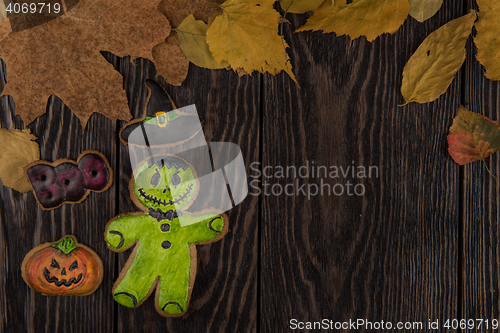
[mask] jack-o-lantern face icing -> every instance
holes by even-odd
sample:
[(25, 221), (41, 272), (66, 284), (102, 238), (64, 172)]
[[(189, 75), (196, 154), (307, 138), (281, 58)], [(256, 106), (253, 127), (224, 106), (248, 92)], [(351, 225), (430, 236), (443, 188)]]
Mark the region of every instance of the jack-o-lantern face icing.
[[(78, 268), (78, 260), (75, 260), (69, 267), (67, 272), (64, 266), (61, 270), (61, 266), (57, 260), (53, 258), (51, 263), (50, 268), (54, 268), (52, 273), (46, 266), (44, 269), (44, 274), (45, 280), (49, 283), (54, 283), (58, 287), (63, 286), (70, 287), (77, 284), (81, 282), (83, 277), (83, 274), (87, 272), (85, 268), (83, 272), (77, 271), (78, 275), (72, 274), (71, 275), (71, 271)], [(59, 274), (58, 274), (57, 270), (60, 270)], [(59, 278), (56, 276), (60, 274)], [(57, 274), (52, 275), (55, 272)]]
[(102, 281), (102, 276), (103, 268), (101, 260), (97, 254), (89, 248), (76, 242), (75, 236), (66, 236), (59, 241), (54, 243), (46, 243), (35, 248), (28, 253), (25, 258), (22, 265), (22, 276), (26, 283), (33, 289), (46, 295), (87, 295), (93, 293), (98, 287)]

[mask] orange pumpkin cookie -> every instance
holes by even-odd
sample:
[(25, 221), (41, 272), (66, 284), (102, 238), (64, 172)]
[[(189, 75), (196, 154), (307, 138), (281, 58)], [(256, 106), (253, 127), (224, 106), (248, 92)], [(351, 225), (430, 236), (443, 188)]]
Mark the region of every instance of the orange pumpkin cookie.
[(92, 294), (98, 288), (102, 281), (103, 277), (103, 265), (99, 256), (90, 248), (77, 242), (77, 239), (72, 235), (67, 235), (57, 242), (51, 243), (46, 243), (33, 248), (25, 257), (22, 263), (22, 276), (25, 282), (33, 289), (45, 295), (55, 296), (64, 295), (71, 295), (80, 296)]

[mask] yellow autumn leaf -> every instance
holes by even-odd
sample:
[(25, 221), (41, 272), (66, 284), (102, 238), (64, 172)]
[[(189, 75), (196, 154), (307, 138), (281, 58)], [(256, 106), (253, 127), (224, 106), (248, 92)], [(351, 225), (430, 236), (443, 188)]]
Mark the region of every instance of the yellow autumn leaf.
[(395, 33), (404, 22), (408, 15), (410, 7), (408, 0), (360, 0), (347, 4), (345, 0), (326, 0), (314, 13), (308, 20), (306, 24), (295, 31), (318, 30), (322, 30), (327, 33), (334, 32), (338, 35), (349, 35), (352, 40), (365, 35), (368, 41), (372, 41), (380, 35), (384, 33)]
[(478, 51), (475, 58), (485, 67), (485, 75), (488, 79), (495, 80), (500, 80), (500, 14), (500, 1), (496, 0), (477, 0), (477, 4), (479, 8), (478, 17), (478, 21), (474, 24), (478, 35), (473, 39)]
[(406, 103), (414, 102), (423, 103), (429, 102), (436, 99), (445, 92), (452, 81), (456, 73), (462, 65), (465, 59), (465, 44), (471, 32), (476, 16), (475, 11), (449, 22), (430, 34), (422, 43), (408, 61), (404, 68), (401, 91)]
[(290, 13), (296, 13), (300, 14), (309, 11), (317, 9), (324, 1), (325, 0), (279, 0), (280, 5), (283, 10)]
[(14, 129), (10, 130), (4, 129), (0, 129), (0, 157), (0, 175), (3, 185), (14, 189), (22, 193), (30, 191), (31, 187), (24, 173), (24, 167), (32, 162), (40, 159), (39, 146), (34, 140), (38, 139), (32, 134), (29, 129), (20, 130)]
[(196, 65), (200, 67), (212, 69), (228, 68), (229, 64), (224, 61), (221, 63), (217, 62), (214, 58), (208, 47), (206, 34), (208, 27), (206, 23), (201, 20), (196, 20), (192, 14), (183, 20), (179, 26), (174, 30), (177, 32), (181, 49), (189, 60)]
[(415, 19), (420, 22), (423, 22), (428, 19), (435, 15), (442, 5), (443, 0), (409, 0), (410, 4), (410, 9), (409, 14)]
[(2, 0), (0, 0), (0, 23), (4, 22), (7, 17), (6, 7), (5, 6), (5, 2)]
[(255, 71), (262, 73), (268, 72), (274, 75), (284, 70), (296, 82), (286, 50), (288, 46), (278, 34), (278, 21), (281, 15), (273, 9), (274, 0), (228, 0), (221, 5), (223, 13), (217, 17), (207, 31), (207, 40), (209, 48), (217, 62), (227, 61), (233, 69), (241, 68), (248, 73)]

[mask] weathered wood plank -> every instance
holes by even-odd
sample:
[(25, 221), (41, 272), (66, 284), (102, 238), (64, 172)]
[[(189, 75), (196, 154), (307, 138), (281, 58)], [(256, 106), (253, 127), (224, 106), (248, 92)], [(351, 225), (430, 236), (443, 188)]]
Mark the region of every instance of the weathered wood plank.
[[(305, 187), (341, 184), (347, 190), (348, 183), (365, 185), (365, 195), (326, 195), (326, 186), (323, 195), (308, 197), (302, 193), (262, 196), (262, 229), (260, 305), (260, 328), (262, 332), (287, 331), (293, 318), (299, 321), (320, 321), (324, 318), (338, 322), (360, 319), (397, 323), (406, 321), (427, 323), (428, 319), (454, 318), (458, 315), (457, 282), (459, 219), (459, 169), (447, 156), (445, 136), (452, 121), (452, 111), (461, 101), (461, 74), (457, 76), (446, 94), (433, 103), (400, 107), (404, 102), (399, 90), (404, 64), (427, 35), (446, 22), (461, 15), (463, 6), (454, 2), (447, 1), (435, 17), (422, 25), (410, 18), (395, 35), (383, 35), (370, 44), (363, 38), (351, 41), (346, 36), (336, 37), (315, 32), (285, 34), (300, 89), (286, 76), (265, 76), (264, 84), (263, 135), (263, 167), (313, 165), (378, 167), (380, 177), (360, 178), (351, 176), (336, 178), (311, 176), (282, 178), (261, 176), (260, 180), (283, 187), (298, 180)], [(292, 26), (297, 27), (304, 23), (305, 16), (291, 16)], [(356, 331), (377, 331), (361, 329)]]
[[(128, 254), (115, 254), (107, 249), (102, 234), (107, 221), (119, 213), (137, 210), (129, 198), (128, 187), (131, 171), (127, 149), (117, 141), (117, 126), (101, 115), (92, 116), (85, 132), (80, 128), (76, 117), (55, 97), (47, 113), (29, 126), (39, 139), (43, 159), (76, 158), (85, 148), (103, 151), (115, 170), (115, 185), (105, 193), (93, 193), (80, 205), (67, 205), (52, 211), (41, 211), (32, 194), (21, 194), (4, 187), (0, 193), (0, 331), (54, 332), (205, 331), (272, 332), (288, 330), (289, 320), (314, 321), (326, 318), (336, 321), (364, 318), (374, 321), (423, 321), (450, 318), (498, 318), (498, 187), (479, 162), (465, 168), (461, 184), (459, 169), (447, 155), (445, 137), (463, 92), (468, 108), (498, 120), (498, 85), (481, 77), (482, 68), (472, 59), (473, 47), (469, 45), (465, 76), (460, 72), (447, 93), (434, 103), (396, 107), (404, 102), (399, 92), (403, 65), (425, 37), (442, 24), (464, 13), (465, 7), (447, 1), (436, 17), (421, 25), (410, 18), (395, 36), (383, 36), (372, 43), (317, 33), (286, 34), (301, 90), (284, 75), (271, 76), (238, 78), (233, 72), (203, 70), (193, 66), (183, 87), (166, 87), (178, 107), (195, 103), (206, 122), (205, 133), (208, 141), (235, 142), (241, 147), (248, 170), (251, 162), (262, 161), (261, 167), (312, 165), (378, 167), (379, 178), (358, 179), (351, 177), (336, 179), (310, 177), (299, 180), (299, 185), (348, 185), (347, 181), (363, 184), (366, 192), (361, 196), (316, 195), (309, 199), (303, 194), (251, 197), (229, 212), (230, 232), (221, 242), (198, 247), (198, 272), (189, 311), (183, 318), (166, 319), (155, 313), (152, 298), (133, 311), (114, 303), (110, 289)], [(20, 277), (20, 264), (25, 254), (37, 244), (55, 240), (71, 232), (102, 257), (106, 272), (102, 287), (94, 294), (86, 297), (45, 297), (29, 289)], [(136, 66), (108, 55), (125, 76), (125, 86), (133, 115), (138, 118), (145, 106), (144, 79), (157, 75), (149, 62), (141, 59)], [(22, 128), (22, 121), (15, 117), (13, 104), (4, 97), (0, 99), (0, 123), (3, 128)], [(284, 186), (296, 180), (261, 176), (260, 181)], [(500, 175), (497, 156), (486, 160), (491, 170)], [(306, 16), (291, 16), (294, 27), (304, 22)], [(259, 217), (262, 245), (259, 250)]]
[[(113, 186), (105, 193), (92, 193), (80, 204), (65, 204), (55, 210), (43, 211), (36, 201), (32, 193), (21, 194), (8, 188), (2, 187), (1, 195), (2, 250), (4, 255), (0, 270), (2, 274), (2, 297), (4, 301), (2, 309), (2, 332), (39, 332), (43, 331), (58, 332), (113, 332), (113, 321), (102, 319), (114, 317), (113, 300), (109, 297), (114, 276), (115, 259), (106, 248), (102, 235), (105, 224), (115, 213), (115, 187)], [(82, 297), (52, 297), (44, 296), (30, 289), (21, 278), (21, 263), (25, 255), (34, 247), (42, 243), (55, 241), (67, 234), (74, 234), (80, 242), (94, 249), (104, 262), (105, 278), (100, 288), (93, 295)], [(114, 169), (116, 156), (116, 128), (113, 122), (101, 115), (96, 114), (91, 117), (85, 131), (81, 128), (78, 118), (57, 98), (51, 96), (46, 113), (27, 126), (37, 138), (40, 145), (41, 159), (52, 161), (61, 158), (70, 158), (75, 160), (84, 149), (95, 149), (101, 151), (107, 158)], [(7, 98), (2, 96), (1, 111), (1, 128), (23, 128), (21, 119), (13, 119), (14, 107), (12, 103), (6, 103)]]
[[(465, 319), (481, 319), (488, 320), (499, 319), (499, 292), (500, 284), (499, 275), (500, 255), (499, 244), (500, 196), (498, 183), (488, 172), (482, 162), (478, 161), (467, 165), (463, 168), (462, 199), (463, 208), (462, 237), (463, 250), (462, 255), (462, 293), (463, 297), (461, 317)], [(469, 110), (486, 116), (493, 120), (500, 121), (500, 85), (496, 82), (486, 79), (483, 74), (485, 69), (475, 58), (476, 48), (471, 39), (468, 45), (467, 59), (464, 67), (466, 76), (465, 95), (464, 104)], [(494, 175), (500, 175), (499, 153), (485, 159), (485, 163)], [(484, 324), (476, 332), (489, 332), (493, 329)], [(468, 0), (466, 8), (477, 9), (475, 2)]]

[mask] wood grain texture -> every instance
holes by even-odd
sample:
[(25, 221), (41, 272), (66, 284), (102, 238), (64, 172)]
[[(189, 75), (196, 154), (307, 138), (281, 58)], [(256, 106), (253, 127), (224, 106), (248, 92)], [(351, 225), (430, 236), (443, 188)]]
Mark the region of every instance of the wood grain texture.
[[(197, 274), (188, 311), (182, 318), (163, 318), (154, 309), (154, 294), (137, 309), (128, 309), (118, 305), (117, 332), (255, 332), (257, 325), (257, 307), (258, 241), (258, 197), (248, 197), (243, 203), (229, 211), (229, 233), (217, 243), (197, 246), (198, 259)], [(259, 153), (259, 77), (240, 78), (234, 73), (223, 70), (215, 71), (205, 70), (192, 66), (188, 77), (181, 87), (168, 86), (162, 77), (156, 78), (156, 71), (153, 64), (145, 60), (134, 65), (127, 59), (108, 58), (124, 76), (124, 82), (132, 112), (135, 117), (141, 117), (146, 104), (147, 89), (143, 83), (146, 78), (156, 79), (167, 91), (178, 108), (195, 104), (199, 113), (205, 120), (204, 132), (207, 142), (218, 141), (237, 143), (240, 147), (247, 167), (253, 161), (258, 160)], [(128, 146), (120, 146), (118, 194), (120, 213), (139, 210), (131, 201), (128, 186), (132, 172)], [(129, 255), (129, 251), (118, 255), (121, 269)]]
[[(99, 150), (107, 157), (115, 172), (114, 185), (105, 193), (91, 193), (83, 203), (43, 212), (32, 193), (22, 194), (8, 188), (0, 187), (0, 332), (287, 332), (291, 318), (304, 321), (364, 319), (387, 322), (456, 319), (499, 319), (499, 186), (479, 162), (461, 168), (448, 157), (446, 136), (459, 104), (499, 121), (500, 85), (482, 77), (483, 68), (474, 58), (474, 44), (467, 43), (467, 61), (445, 94), (433, 103), (396, 106), (405, 103), (399, 90), (403, 66), (427, 35), (445, 23), (475, 8), (475, 2), (446, 0), (437, 15), (422, 24), (410, 18), (395, 35), (383, 35), (371, 43), (317, 32), (290, 33), (311, 14), (287, 16), (292, 25), (285, 25), (285, 35), (300, 90), (286, 74), (274, 76), (256, 74), (242, 78), (226, 70), (206, 70), (191, 66), (186, 82), (180, 87), (168, 86), (148, 60), (139, 59), (134, 63), (105, 52), (104, 56), (124, 77), (124, 86), (132, 116), (141, 117), (146, 104), (145, 78), (156, 79), (168, 92), (178, 107), (194, 104), (205, 121), (206, 141), (234, 142), (240, 146), (250, 180), (258, 180), (260, 189), (250, 188), (250, 193), (276, 191), (298, 180), (294, 195), (251, 195), (229, 213), (229, 234), (215, 244), (198, 246), (198, 271), (188, 312), (181, 318), (162, 318), (155, 310), (152, 297), (136, 309), (128, 309), (113, 301), (111, 289), (130, 252), (117, 254), (107, 249), (103, 235), (106, 222), (120, 213), (137, 211), (127, 189), (132, 174), (129, 149), (118, 141), (118, 131), (125, 123), (114, 123), (102, 115), (94, 114), (84, 130), (69, 109), (55, 95), (49, 99), (47, 113), (28, 126), (39, 139), (42, 159), (51, 160), (66, 157), (74, 159), (85, 149)], [(75, 234), (80, 242), (94, 249), (104, 261), (105, 273), (103, 284), (93, 295), (84, 297), (47, 297), (30, 290), (21, 278), (20, 265), (26, 253), (39, 243), (56, 241), (66, 234)], [(276, 166), (303, 166), (307, 164), (318, 166), (377, 166), (378, 177), (275, 177)], [(0, 98), (0, 128), (23, 128), (23, 121), (16, 115), (14, 101), (6, 95)], [(363, 184), (364, 195), (315, 195), (308, 199), (299, 186), (331, 192), (349, 184)], [(500, 175), (499, 157), (497, 153), (485, 161), (494, 175)], [(4, 73), (9, 69), (0, 63), (0, 92), (4, 85)]]
[[(500, 282), (499, 277), (500, 255), (499, 248), (500, 192), (498, 182), (490, 175), (482, 162), (478, 161), (467, 165), (463, 168), (462, 199), (463, 206), (462, 235), (462, 297), (463, 301), (461, 317), (465, 319), (499, 319), (499, 294)], [(463, 103), (469, 110), (486, 116), (495, 121), (500, 121), (500, 86), (497, 82), (489, 80), (484, 77), (484, 67), (474, 58), (477, 50), (471, 39), (468, 44), (467, 59), (464, 68), (466, 83), (464, 87), (465, 92)], [(485, 160), (486, 165), (492, 173), (498, 177), (500, 173), (499, 153), (492, 155)], [(466, 9), (478, 9), (474, 1), (467, 1)], [(477, 332), (492, 332), (491, 326), (488, 330), (484, 324)]]
[[(80, 205), (64, 204), (58, 209), (43, 211), (36, 201), (32, 193), (21, 194), (11, 189), (3, 187), (0, 193), (1, 197), (2, 249), (5, 258), (2, 262), (2, 295), (3, 305), (2, 332), (38, 332), (42, 331), (59, 332), (108, 332), (112, 330), (113, 322), (103, 320), (102, 314), (107, 313), (113, 316), (113, 300), (109, 298), (114, 272), (114, 258), (107, 250), (102, 238), (103, 229), (107, 220), (115, 214), (115, 190), (113, 185), (109, 190), (103, 193), (91, 193)], [(82, 297), (50, 297), (44, 296), (30, 289), (21, 278), (21, 262), (30, 249), (42, 243), (56, 241), (67, 234), (74, 234), (80, 242), (92, 248), (102, 259), (105, 270), (105, 278), (100, 288), (93, 295)], [(52, 96), (48, 102), (47, 113), (37, 119), (27, 127), (38, 139), (41, 159), (52, 161), (61, 158), (67, 157), (75, 160), (84, 149), (95, 149), (101, 151), (106, 157), (114, 169), (116, 149), (115, 124), (100, 114), (91, 115), (87, 128), (83, 130), (77, 117), (56, 97)], [(1, 128), (23, 128), (23, 122), (15, 115), (13, 99), (3, 96), (1, 106)]]
[[(457, 282), (459, 220), (459, 169), (447, 155), (445, 137), (452, 120), (452, 110), (459, 105), (461, 97), (460, 73), (446, 93), (433, 103), (400, 107), (404, 102), (399, 90), (403, 66), (425, 37), (444, 23), (461, 15), (463, 6), (448, 1), (438, 14), (423, 25), (410, 18), (395, 35), (383, 35), (370, 44), (364, 38), (351, 41), (346, 36), (338, 37), (316, 33), (285, 34), (300, 89), (286, 76), (265, 76), (263, 100), (263, 166), (301, 166), (307, 163), (328, 166), (378, 166), (380, 177), (371, 179), (343, 178), (301, 178), (299, 184), (334, 184), (361, 183), (367, 188), (365, 195), (317, 195), (309, 199), (302, 194), (291, 196), (263, 196), (262, 211), (261, 283), (260, 292), (260, 332), (287, 331), (291, 319), (302, 321), (320, 321), (325, 318), (341, 322), (360, 318), (375, 321), (426, 321), (430, 319), (454, 318), (458, 315)], [(262, 177), (262, 181), (284, 185), (296, 180)], [(296, 27), (304, 23), (304, 16), (292, 16), (290, 22)]]

